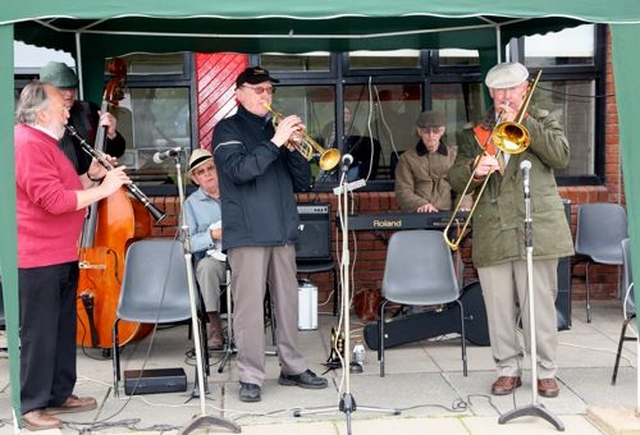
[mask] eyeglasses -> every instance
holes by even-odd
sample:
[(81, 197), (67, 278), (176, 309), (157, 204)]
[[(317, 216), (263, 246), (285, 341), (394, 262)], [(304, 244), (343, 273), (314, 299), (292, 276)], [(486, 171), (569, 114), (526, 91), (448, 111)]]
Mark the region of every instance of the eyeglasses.
[(205, 174), (212, 173), (214, 173), (216, 169), (215, 166), (211, 165), (204, 168), (201, 168), (194, 171), (194, 175), (197, 176), (201, 176)]
[(253, 87), (253, 86), (242, 85), (241, 87), (251, 89), (258, 95), (260, 95), (267, 91), (267, 94), (271, 95), (275, 93), (275, 88), (272, 86), (262, 87), (264, 86), (257, 86)]
[(420, 127), (418, 129), (421, 135), (422, 134), (442, 134), (444, 131), (444, 127)]

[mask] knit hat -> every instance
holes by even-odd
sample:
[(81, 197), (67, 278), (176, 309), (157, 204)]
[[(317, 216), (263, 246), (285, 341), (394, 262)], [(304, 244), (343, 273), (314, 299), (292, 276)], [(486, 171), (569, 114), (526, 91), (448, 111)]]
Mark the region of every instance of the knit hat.
[(522, 64), (518, 62), (514, 62), (510, 63), (504, 63), (498, 64), (491, 68), (487, 74), (485, 79), (485, 83), (489, 88), (504, 89), (516, 86), (524, 82), (528, 79), (529, 73), (526, 67)]
[(72, 89), (77, 87), (79, 82), (78, 78), (74, 71), (67, 65), (61, 62), (50, 61), (40, 69), (40, 81), (48, 83), (58, 88), (67, 89)]
[(205, 163), (210, 159), (213, 159), (211, 152), (205, 149), (201, 148), (196, 148), (192, 153), (189, 160), (188, 172), (190, 176), (192, 175), (194, 170), (198, 167)]

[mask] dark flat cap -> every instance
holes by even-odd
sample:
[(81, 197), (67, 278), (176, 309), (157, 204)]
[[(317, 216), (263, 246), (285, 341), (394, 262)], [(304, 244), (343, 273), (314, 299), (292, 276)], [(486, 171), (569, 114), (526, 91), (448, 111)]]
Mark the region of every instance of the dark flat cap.
[(280, 81), (270, 76), (269, 71), (265, 69), (257, 66), (246, 68), (243, 72), (239, 74), (236, 80), (236, 87), (241, 87), (244, 83), (255, 84), (264, 83), (262, 82), (270, 81), (274, 83), (278, 83)]
[(78, 78), (74, 71), (66, 64), (61, 62), (50, 61), (40, 69), (40, 81), (48, 83), (58, 88), (67, 89), (76, 88), (79, 82)]
[(441, 127), (446, 125), (446, 123), (444, 115), (438, 112), (432, 110), (423, 112), (419, 115), (416, 122), (416, 126), (420, 128), (437, 127)]

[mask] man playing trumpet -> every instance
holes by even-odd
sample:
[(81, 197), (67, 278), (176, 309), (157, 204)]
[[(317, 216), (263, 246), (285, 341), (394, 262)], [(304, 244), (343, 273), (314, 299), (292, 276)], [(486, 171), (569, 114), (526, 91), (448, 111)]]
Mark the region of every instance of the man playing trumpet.
[(212, 146), (220, 184), (222, 219), (222, 247), (226, 254), (232, 274), (230, 287), (234, 303), (234, 337), (238, 351), (237, 358), (240, 386), (240, 400), (246, 402), (261, 401), (261, 388), (266, 377), (263, 303), (267, 282), (277, 321), (276, 331), (278, 355), (281, 368), (279, 384), (314, 389), (326, 388), (328, 381), (311, 372), (297, 346), (297, 330), (298, 288), (294, 244), (298, 237), (299, 222), (294, 190), (308, 190), (311, 180), (311, 172), (308, 161), (298, 152), (292, 152), (284, 146), (303, 124), (297, 115), (286, 116), (273, 125), (269, 110), (276, 81), (268, 71), (259, 67), (246, 68), (237, 78), (235, 92), (239, 106), (236, 114), (219, 122), (214, 130)]

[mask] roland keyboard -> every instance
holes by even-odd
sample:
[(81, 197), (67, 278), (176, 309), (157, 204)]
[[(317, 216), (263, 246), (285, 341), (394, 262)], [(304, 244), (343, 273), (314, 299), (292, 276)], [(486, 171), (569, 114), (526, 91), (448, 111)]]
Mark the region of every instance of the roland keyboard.
[[(356, 231), (395, 230), (422, 229), (444, 230), (448, 223), (451, 217), (451, 212), (423, 213), (402, 213), (365, 214), (353, 215), (349, 215), (348, 222), (348, 229)], [(458, 212), (458, 219), (462, 224), (466, 218), (469, 212)]]

